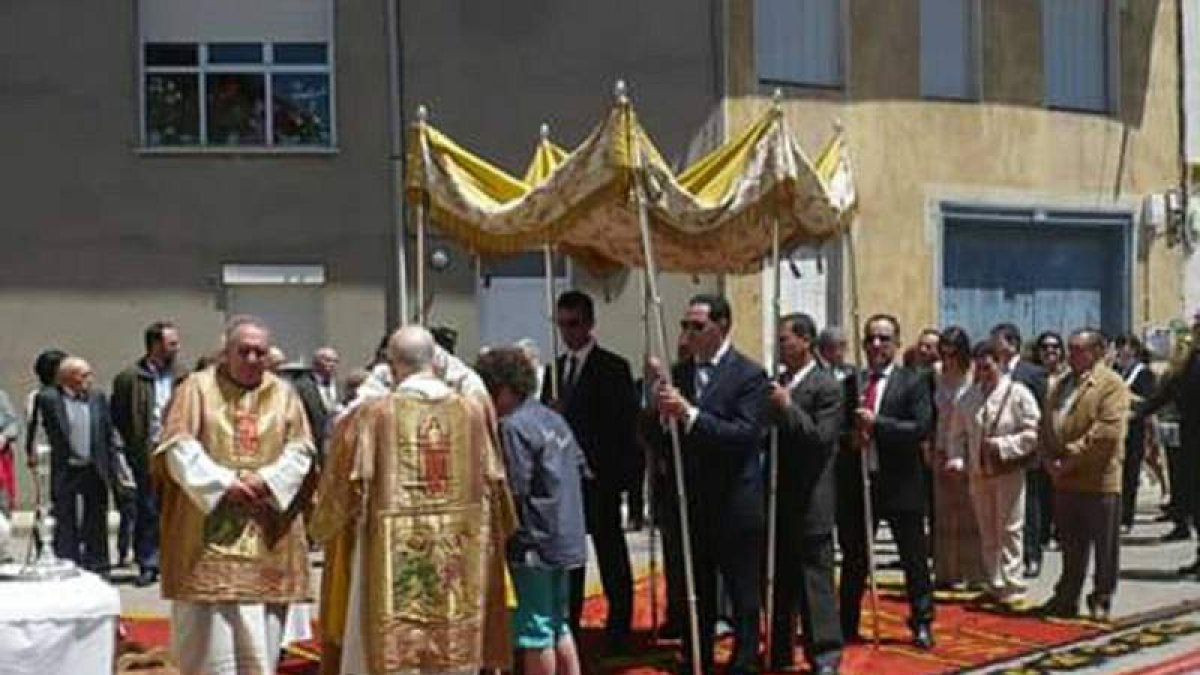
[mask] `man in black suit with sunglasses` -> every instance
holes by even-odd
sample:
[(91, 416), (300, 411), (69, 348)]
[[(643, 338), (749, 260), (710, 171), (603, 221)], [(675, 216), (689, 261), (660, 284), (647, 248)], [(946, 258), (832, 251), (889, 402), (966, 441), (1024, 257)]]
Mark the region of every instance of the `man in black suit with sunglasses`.
[(925, 507), (924, 470), (920, 444), (932, 429), (932, 409), (928, 381), (916, 371), (894, 363), (901, 335), (898, 321), (893, 316), (878, 314), (866, 320), (863, 347), (869, 368), (861, 374), (855, 421), (858, 441), (854, 452), (841, 452), (838, 461), (838, 531), (844, 558), (840, 592), (842, 629), (847, 642), (858, 639), (862, 596), (868, 570), (861, 465), (866, 462), (871, 481), (872, 532), (881, 518), (887, 520), (899, 551), (910, 608), (909, 624), (915, 645), (926, 650), (933, 647), (932, 623), (934, 616), (933, 590), (928, 561), (929, 542), (924, 523)]
[[(656, 398), (659, 415), (678, 424), (682, 449), (699, 624), (699, 648), (702, 672), (713, 673), (713, 635), (717, 609), (717, 572), (721, 574), (733, 602), (735, 645), (728, 673), (738, 675), (758, 672), (761, 560), (764, 520), (763, 473), (761, 454), (766, 433), (766, 409), (768, 381), (763, 368), (733, 349), (729, 335), (732, 319), (729, 304), (724, 297), (704, 294), (692, 298), (681, 325), (692, 357), (672, 368), (674, 386), (659, 385)], [(691, 658), (690, 634), (684, 644), (684, 658)], [(680, 672), (691, 674), (690, 664), (685, 661)]]
[[(643, 454), (636, 440), (637, 399), (629, 364), (624, 358), (599, 346), (594, 336), (595, 312), (591, 296), (572, 289), (557, 299), (555, 320), (566, 350), (557, 360), (557, 407), (566, 419), (585, 454), (590, 472), (583, 485), (587, 531), (591, 537), (608, 606), (605, 628), (609, 652), (619, 652), (628, 650), (633, 608), (633, 578), (620, 512), (622, 492), (633, 485), (642, 472)], [(574, 569), (571, 576), (570, 620), (573, 630), (577, 631), (584, 601), (586, 568)], [(543, 388), (543, 401), (550, 402), (550, 386)]]

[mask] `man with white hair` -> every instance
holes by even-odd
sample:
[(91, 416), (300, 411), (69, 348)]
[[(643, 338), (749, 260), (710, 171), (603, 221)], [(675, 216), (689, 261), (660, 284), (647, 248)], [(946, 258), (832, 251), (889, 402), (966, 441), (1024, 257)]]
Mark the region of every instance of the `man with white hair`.
[(340, 406), (340, 400), (336, 379), (339, 362), (339, 354), (332, 347), (324, 346), (314, 350), (311, 359), (311, 369), (297, 376), (294, 381), (294, 385), (303, 403), (319, 454), (323, 452), (328, 423)]
[(225, 345), (217, 367), (194, 373), (180, 384), (167, 413), (160, 446), (154, 451), (152, 468), (161, 487), (163, 539), (161, 549), (162, 596), (173, 601), (171, 652), (182, 673), (211, 675), (275, 673), (289, 603), (310, 600), (307, 548), (300, 511), (315, 451), (301, 402), (293, 389), (267, 370), (270, 334), (266, 326), (254, 317), (235, 317), (225, 332)]
[[(93, 388), (94, 377), (91, 365), (81, 357), (69, 356), (63, 359), (57, 370), (57, 387), (44, 389), (38, 393), (35, 404), (44, 416), (42, 422), (50, 448), (50, 475), (51, 507), (55, 520), (53, 550), (59, 558), (68, 559), (91, 571), (106, 573), (110, 564), (107, 533), (108, 492), (112, 455), (119, 440), (112, 426), (108, 402), (104, 395)], [(31, 469), (37, 457), (30, 456)]]
[(321, 601), (322, 672), (365, 675), (399, 672), (430, 673), (476, 673), (481, 668), (507, 668), (511, 657), (504, 593), (503, 547), (513, 528), (513, 511), (495, 441), (494, 413), (487, 398), (461, 386), (479, 376), (455, 371), (457, 387), (437, 372), (438, 353), (431, 334), (425, 328), (410, 325), (395, 332), (387, 343), (388, 363), (395, 389), (386, 394), (368, 396), (335, 424), (310, 532), (327, 547)]

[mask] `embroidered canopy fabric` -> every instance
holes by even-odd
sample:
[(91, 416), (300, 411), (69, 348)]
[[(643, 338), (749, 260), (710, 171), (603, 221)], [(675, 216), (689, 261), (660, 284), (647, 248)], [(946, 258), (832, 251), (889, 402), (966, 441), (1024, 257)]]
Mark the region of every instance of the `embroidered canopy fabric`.
[[(783, 250), (836, 237), (849, 221), (831, 196), (826, 182), (789, 133), (782, 112), (774, 106), (759, 121), (679, 175), (675, 175), (640, 125), (630, 104), (622, 99), (581, 145), (568, 155), (544, 138), (524, 179), (516, 178), (466, 150), (423, 121), (413, 126), (408, 158), (407, 189), (410, 200), (423, 200), (432, 225), (476, 253), (488, 256), (515, 253), (551, 243), (597, 273), (615, 268), (644, 266), (635, 188), (644, 190), (657, 267), (666, 271), (723, 273), (756, 271), (771, 247), (771, 224), (778, 221)], [(834, 158), (827, 163), (835, 170), (841, 164)]]

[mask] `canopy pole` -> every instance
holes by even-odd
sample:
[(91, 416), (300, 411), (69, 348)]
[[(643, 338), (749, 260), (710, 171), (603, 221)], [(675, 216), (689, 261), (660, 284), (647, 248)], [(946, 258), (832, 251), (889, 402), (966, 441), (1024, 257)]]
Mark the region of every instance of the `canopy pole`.
[(543, 248), (545, 279), (545, 297), (547, 324), (550, 349), (549, 360), (549, 381), (550, 400), (558, 401), (558, 367), (557, 363), (558, 349), (558, 337), (555, 322), (554, 263), (554, 256), (552, 244), (546, 243)]
[[(699, 638), (699, 627), (685, 478), (683, 472), (682, 455), (678, 421), (672, 417), (669, 423), (677, 497), (679, 501), (679, 509), (682, 550), (684, 561), (685, 585), (688, 604), (691, 666), (693, 675), (702, 675)], [(661, 360), (665, 382), (669, 387), (673, 385), (667, 353), (666, 329), (663, 314), (661, 297), (657, 286), (655, 264), (647, 211), (645, 190), (642, 181), (643, 159), (639, 148), (637, 157), (638, 170), (635, 176), (635, 189), (646, 274), (653, 312), (657, 326), (658, 354)], [(619, 90), (623, 90), (623, 83), (618, 83)]]
[[(646, 487), (649, 517), (648, 522), (650, 617), (652, 639), (657, 640), (659, 631), (657, 589), (657, 559), (656, 554), (657, 540), (656, 533), (657, 527), (656, 454), (649, 444), (644, 444), (646, 475)], [(642, 306), (643, 346), (643, 364), (647, 362), (651, 355), (650, 302), (648, 272), (644, 269), (640, 279)], [(648, 369), (643, 367), (642, 395), (646, 404), (653, 404), (653, 383), (648, 380)]]
[(423, 199), (415, 205), (416, 211), (417, 239), (416, 244), (416, 274), (417, 278), (416, 321), (417, 325), (424, 325), (426, 318), (426, 272), (425, 268), (426, 252), (426, 214)]
[[(416, 234), (416, 292), (417, 296), (415, 305), (416, 309), (416, 323), (424, 326), (426, 319), (425, 269), (426, 259), (426, 222), (425, 193), (417, 199), (415, 206)], [(428, 120), (428, 110), (426, 106), (419, 105), (416, 112), (418, 126), (424, 129)]]
[[(769, 435), (769, 453), (768, 528), (766, 596), (766, 617), (767, 625), (765, 641), (768, 659), (773, 653), (773, 624), (776, 611), (774, 593), (776, 572), (778, 489), (779, 434), (778, 425), (771, 425)], [(767, 343), (772, 366), (772, 381), (777, 383), (781, 368), (778, 350), (778, 329), (781, 313), (780, 237), (778, 218), (772, 218), (771, 276), (773, 280), (771, 312), (771, 319)]]
[[(871, 482), (866, 453), (868, 444), (872, 441), (866, 434), (860, 434), (858, 446), (863, 505), (865, 542), (870, 599), (872, 614), (872, 643), (874, 649), (878, 649), (880, 644), (879, 607), (874, 546), (874, 521), (871, 497)], [(847, 229), (846, 244), (846, 254), (849, 277), (852, 323), (852, 334), (854, 338), (855, 362), (861, 372), (861, 323), (854, 218)]]

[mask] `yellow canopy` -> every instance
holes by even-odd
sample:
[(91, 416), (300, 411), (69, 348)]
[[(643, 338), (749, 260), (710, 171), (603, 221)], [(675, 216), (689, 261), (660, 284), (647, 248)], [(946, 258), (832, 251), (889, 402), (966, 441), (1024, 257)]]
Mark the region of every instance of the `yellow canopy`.
[(824, 146), (816, 159), (815, 168), (843, 222), (843, 227), (848, 227), (848, 221), (856, 211), (858, 206), (857, 190), (855, 185), (845, 136), (839, 127), (837, 132)]
[(550, 242), (595, 271), (644, 265), (637, 206), (632, 190), (635, 180), (643, 179), (657, 265), (661, 270), (695, 272), (741, 272), (757, 269), (771, 246), (771, 221), (778, 221), (784, 249), (838, 235), (844, 220), (827, 193), (826, 184), (787, 131), (782, 113), (774, 107), (759, 121), (676, 177), (638, 122), (632, 107), (622, 99), (584, 142), (568, 155), (544, 138), (523, 181), (473, 155), (424, 122), (415, 125), (409, 151), (407, 188), (410, 199), (424, 199), (433, 225), (477, 253), (488, 255), (514, 253)]
[(567, 157), (569, 153), (548, 139), (549, 129), (543, 126), (541, 137), (530, 163), (526, 170), (523, 181), (528, 186), (536, 186), (544, 182), (558, 165)]

